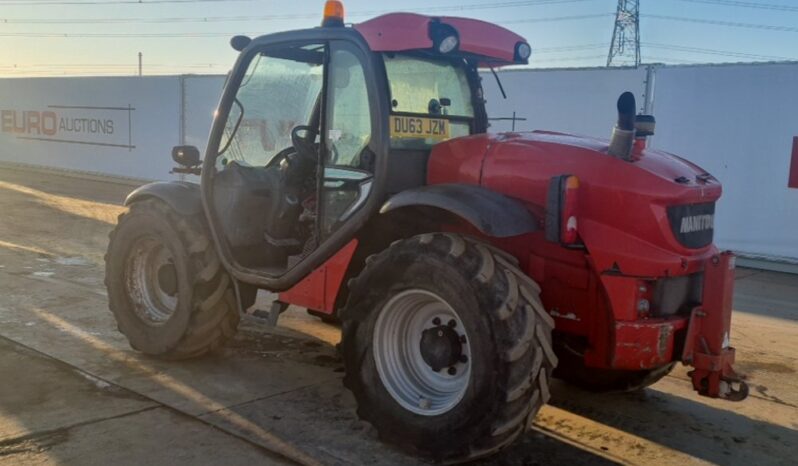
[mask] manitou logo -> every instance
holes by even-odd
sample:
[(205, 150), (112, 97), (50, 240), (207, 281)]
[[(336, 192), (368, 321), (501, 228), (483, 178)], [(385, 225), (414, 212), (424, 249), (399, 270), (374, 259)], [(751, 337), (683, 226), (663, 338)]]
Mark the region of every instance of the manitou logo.
[(683, 217), (681, 221), (680, 230), (682, 234), (714, 229), (714, 214), (706, 214), (704, 215), (699, 215)]

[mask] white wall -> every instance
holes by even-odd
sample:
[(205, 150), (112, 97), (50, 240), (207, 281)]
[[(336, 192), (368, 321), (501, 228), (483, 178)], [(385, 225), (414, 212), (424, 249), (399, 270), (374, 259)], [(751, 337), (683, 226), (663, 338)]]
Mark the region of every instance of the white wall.
[[(798, 64), (764, 64), (760, 65), (656, 67), (652, 109), (657, 118), (657, 135), (651, 140), (654, 147), (684, 156), (710, 171), (724, 183), (724, 193), (717, 207), (716, 240), (720, 247), (743, 252), (798, 261), (798, 189), (787, 188), (791, 141), (798, 133)], [(147, 179), (171, 179), (171, 147), (182, 142), (204, 148), (213, 115), (224, 81), (224, 76), (173, 77), (0, 79), (0, 160)], [(607, 138), (616, 118), (615, 103), (619, 94), (627, 89), (635, 93), (642, 110), (647, 73), (646, 69), (580, 69), (576, 70), (508, 70), (499, 74), (509, 98), (502, 99), (491, 73), (482, 74), (489, 116), (527, 118), (516, 123), (516, 130), (546, 129)], [(41, 134), (41, 128), (23, 124), (24, 112), (52, 112), (68, 125), (76, 119), (112, 120), (113, 133), (59, 130), (54, 134)], [(511, 121), (493, 121), (491, 131), (509, 131)]]
[(0, 80), (0, 161), (20, 163), (148, 179), (166, 179), (171, 166), (170, 148), (179, 142), (179, 98), (177, 77), (129, 78), (53, 78)]
[[(645, 69), (588, 69), (584, 70), (512, 70), (498, 73), (508, 99), (503, 99), (492, 73), (481, 73), (489, 117), (511, 117), (514, 111), (517, 116), (527, 120), (516, 122), (516, 131), (528, 131), (536, 129), (544, 129), (578, 134), (604, 137), (608, 136), (617, 119), (616, 103), (619, 95), (626, 90), (633, 92), (638, 98), (638, 104), (642, 105), (646, 73)], [(494, 132), (511, 130), (511, 121), (494, 121), (489, 129)]]
[(185, 127), (185, 144), (197, 146), (204, 155), (204, 153), (215, 109), (218, 104), (225, 81), (224, 76), (185, 76), (184, 81), (184, 104), (185, 112), (183, 116)]
[(798, 136), (798, 64), (755, 65), (659, 68), (656, 75), (656, 98), (654, 112), (657, 118), (657, 134), (654, 139), (654, 146), (680, 155), (698, 164), (720, 179), (723, 184), (724, 192), (716, 212), (717, 240), (721, 246), (737, 251), (798, 259), (798, 189), (787, 188), (793, 137)]

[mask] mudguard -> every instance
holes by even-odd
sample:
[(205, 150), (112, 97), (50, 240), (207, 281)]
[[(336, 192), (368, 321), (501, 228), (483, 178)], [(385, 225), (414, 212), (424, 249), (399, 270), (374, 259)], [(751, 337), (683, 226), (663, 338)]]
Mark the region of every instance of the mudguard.
[(199, 214), (203, 211), (199, 184), (179, 181), (173, 181), (171, 182), (156, 182), (147, 184), (140, 187), (129, 194), (125, 200), (124, 205), (128, 206), (133, 203), (148, 198), (156, 198), (163, 201), (179, 214), (189, 216)]
[(515, 236), (537, 231), (539, 222), (535, 217), (521, 202), (480, 186), (460, 184), (440, 184), (426, 186), (401, 192), (388, 199), (379, 212), (384, 213), (404, 207), (413, 206), (435, 207), (452, 213), (466, 220), (485, 235), (498, 238)]

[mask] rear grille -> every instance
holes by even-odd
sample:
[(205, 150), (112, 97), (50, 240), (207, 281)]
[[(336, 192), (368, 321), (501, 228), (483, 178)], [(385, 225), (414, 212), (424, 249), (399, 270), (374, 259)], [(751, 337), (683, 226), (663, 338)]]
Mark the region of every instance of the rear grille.
[(679, 243), (688, 248), (699, 248), (704, 247), (712, 243), (714, 230), (715, 202), (709, 203), (691, 204), (675, 206), (671, 206), (667, 208), (668, 217), (673, 234)]

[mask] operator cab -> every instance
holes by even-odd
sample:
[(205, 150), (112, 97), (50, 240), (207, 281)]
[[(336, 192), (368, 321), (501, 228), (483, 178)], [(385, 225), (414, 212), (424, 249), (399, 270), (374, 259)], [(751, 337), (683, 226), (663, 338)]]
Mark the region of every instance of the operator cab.
[[(236, 260), (243, 266), (279, 270), (290, 267), (317, 246), (320, 238), (328, 236), (347, 216), (347, 209), (367, 194), (373, 172), (373, 157), (368, 147), (371, 134), (371, 121), (365, 75), (356, 52), (344, 43), (326, 44), (322, 42), (273, 47), (259, 52), (249, 65), (237, 92), (225, 124), (216, 162), (216, 174), (213, 180), (213, 205), (221, 221), (222, 230)], [(322, 120), (329, 136), (322, 145)]]
[[(235, 276), (268, 287), (278, 280), (288, 283), (295, 281), (353, 239), (356, 232), (391, 194), (426, 184), (427, 159), (434, 144), (448, 139), (487, 131), (487, 119), (477, 70), (478, 66), (527, 62), (516, 58), (522, 39), (494, 25), (460, 18), (434, 18), (409, 14), (391, 14), (349, 27), (325, 17), (324, 27), (263, 36), (252, 40), (236, 37), (231, 44), (242, 52), (227, 82), (214, 124), (202, 170), (202, 191), (209, 222), (222, 257)], [(506, 35), (486, 41), (464, 34), (476, 25), (503, 30)]]

